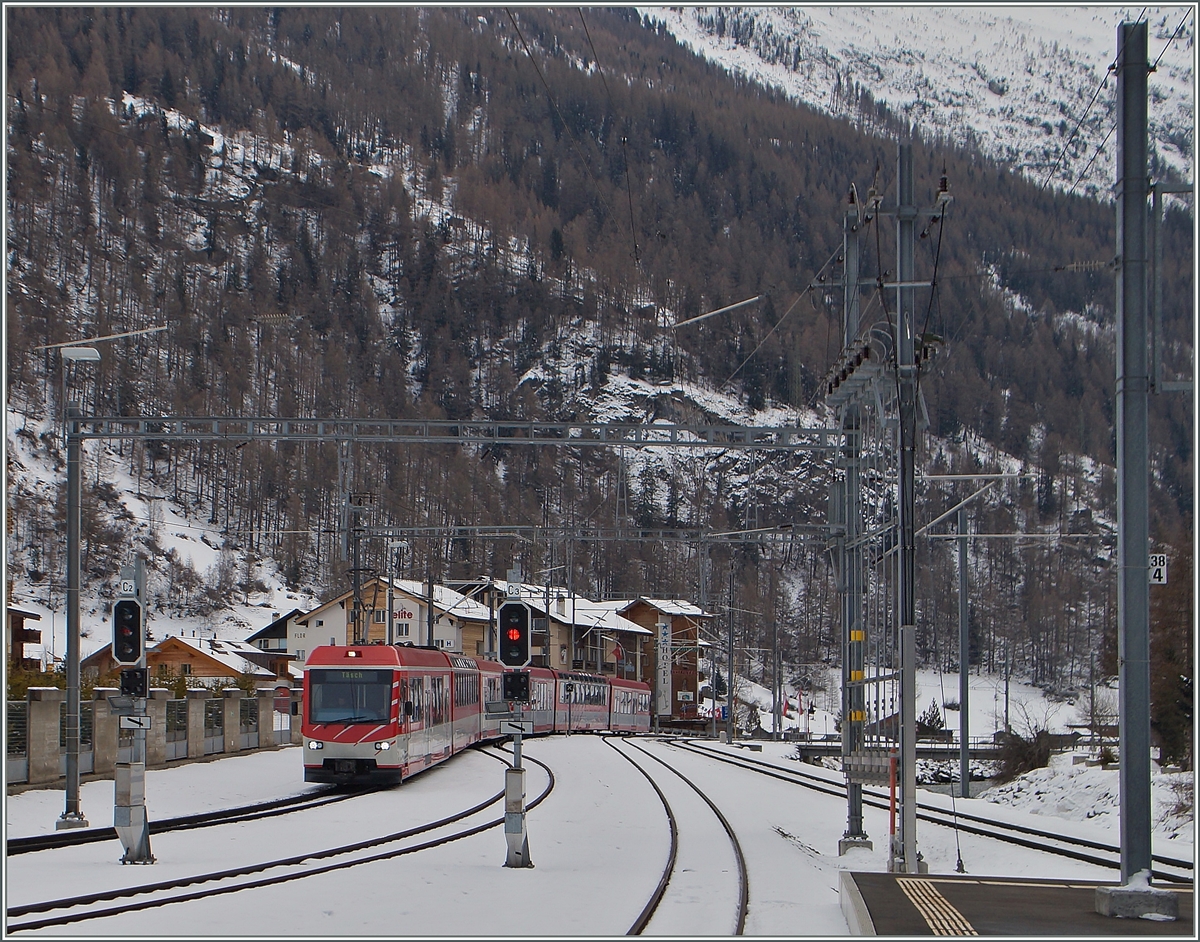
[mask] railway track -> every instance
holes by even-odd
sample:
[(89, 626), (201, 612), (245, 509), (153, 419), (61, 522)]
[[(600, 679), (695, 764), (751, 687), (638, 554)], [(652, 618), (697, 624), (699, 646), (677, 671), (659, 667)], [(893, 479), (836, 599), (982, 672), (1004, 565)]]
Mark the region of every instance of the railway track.
[[(504, 824), (504, 814), (460, 830), (383, 852), (365, 853), (380, 846), (430, 834), (476, 815), (505, 798), (503, 789), (472, 807), (435, 821), (369, 840), (219, 871), (183, 877), (171, 880), (12, 907), (6, 910), (8, 933), (53, 927), (267, 887), (414, 853), (462, 839)], [(531, 810), (548, 797), (556, 785), (551, 767), (529, 756), (527, 761), (540, 766), (547, 774), (547, 787), (526, 807)], [(484, 748), (482, 753), (503, 762), (508, 762), (502, 750), (491, 751)], [(58, 914), (17, 923), (11, 920), (43, 913)], [(188, 890), (200, 884), (220, 882), (224, 885)], [(332, 861), (313, 867), (313, 861)], [(244, 879), (257, 874), (269, 874), (253, 879)], [(275, 869), (289, 872), (270, 874)]]
[[(738, 838), (728, 820), (712, 800), (687, 776), (655, 756), (627, 737), (605, 737), (606, 743), (638, 770), (653, 787), (663, 805), (669, 824), (671, 836), (670, 849), (662, 876), (649, 900), (626, 934), (638, 935), (644, 932), (659, 912), (678, 864), (678, 821), (670, 800), (642, 760), (636, 759), (614, 743), (617, 738), (625, 745), (661, 766), (688, 786), (708, 807), (719, 822), (731, 846), (737, 866), (737, 901), (733, 935), (743, 935), (749, 903), (749, 883), (745, 858)], [(703, 925), (695, 934), (706, 934), (711, 931), (711, 925)], [(697, 860), (691, 862), (720, 867), (709, 859)]]
[[(927, 822), (1112, 869), (1120, 870), (1120, 848), (1109, 844), (1022, 825), (999, 822), (963, 811), (953, 812), (925, 803), (917, 802), (917, 818)], [(845, 797), (845, 786), (818, 776), (782, 768), (772, 763), (741, 756), (727, 755), (692, 741), (672, 740), (669, 745), (719, 761), (796, 784), (826, 794)], [(1158, 866), (1151, 870), (1154, 878), (1174, 883), (1193, 883), (1194, 862), (1155, 854), (1151, 858)], [(888, 809), (889, 803), (887, 794), (863, 788), (863, 803), (871, 807)]]
[[(361, 796), (379, 790), (372, 788), (350, 789), (328, 786), (311, 793), (215, 811), (149, 821), (149, 831), (154, 834), (254, 820), (307, 810)], [(6, 844), (8, 856), (118, 839), (114, 827), (58, 832), (51, 834), (9, 839)]]

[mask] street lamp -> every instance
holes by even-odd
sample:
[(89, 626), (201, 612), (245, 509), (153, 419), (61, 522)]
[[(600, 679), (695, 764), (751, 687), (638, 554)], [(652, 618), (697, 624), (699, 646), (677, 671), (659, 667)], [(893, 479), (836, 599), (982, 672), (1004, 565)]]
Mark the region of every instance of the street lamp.
[[(81, 415), (78, 403), (71, 401), (65, 405), (65, 435), (67, 450), (67, 490), (66, 527), (67, 533), (66, 652), (67, 689), (66, 694), (66, 791), (65, 810), (56, 823), (56, 830), (90, 826), (81, 811), (79, 759), (80, 735), (80, 616), (79, 612), (81, 503), (79, 419)], [(92, 346), (67, 346), (59, 348), (63, 360), (64, 400), (66, 396), (66, 362), (94, 362), (100, 362), (100, 353)]]

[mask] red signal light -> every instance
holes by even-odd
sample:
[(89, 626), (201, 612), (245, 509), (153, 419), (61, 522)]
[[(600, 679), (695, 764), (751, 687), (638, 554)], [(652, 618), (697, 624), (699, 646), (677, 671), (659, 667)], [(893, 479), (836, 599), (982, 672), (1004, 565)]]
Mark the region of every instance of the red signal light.
[(521, 629), (513, 627), (508, 630), (507, 635), (508, 639), (515, 642), (521, 640)]

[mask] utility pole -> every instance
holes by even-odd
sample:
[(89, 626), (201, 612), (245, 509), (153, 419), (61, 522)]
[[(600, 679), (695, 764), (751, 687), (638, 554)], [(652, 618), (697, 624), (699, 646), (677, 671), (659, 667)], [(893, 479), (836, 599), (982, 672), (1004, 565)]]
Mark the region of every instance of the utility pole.
[(731, 551), (729, 561), (728, 587), (729, 591), (727, 611), (728, 627), (727, 642), (728, 660), (727, 664), (727, 698), (726, 741), (731, 744), (734, 740), (735, 722), (734, 664), (734, 630), (733, 607), (734, 570), (733, 555)]
[(1096, 889), (1096, 911), (1108, 916), (1139, 916), (1151, 913), (1177, 916), (1179, 899), (1173, 893), (1138, 885), (1137, 877), (1150, 878), (1152, 836), (1150, 746), (1148, 441), (1147, 421), (1149, 384), (1147, 296), (1147, 193), (1147, 23), (1122, 23), (1118, 30), (1117, 98), (1118, 103), (1117, 178), (1115, 183), (1118, 265), (1116, 291), (1116, 440), (1118, 507), (1118, 608), (1121, 886)]
[(898, 491), (900, 553), (897, 604), (901, 636), (901, 808), (899, 846), (894, 849), (905, 873), (917, 873), (919, 867), (916, 843), (916, 791), (915, 574), (914, 501), (916, 426), (916, 381), (914, 287), (914, 225), (917, 213), (914, 203), (912, 144), (905, 141), (899, 148), (897, 221), (898, 273), (896, 323), (896, 342), (899, 419), (898, 430), (899, 460)]
[[(865, 738), (865, 633), (863, 629), (863, 562), (861, 540), (861, 427), (860, 406), (852, 398), (840, 410), (845, 444), (839, 456), (845, 474), (841, 485), (830, 489), (831, 525), (836, 525), (836, 539), (839, 587), (841, 591), (843, 713), (842, 736), (843, 761), (863, 748)], [(844, 276), (843, 281), (843, 345), (846, 350), (856, 341), (860, 326), (860, 233), (863, 213), (855, 190), (851, 189), (848, 208), (843, 219)], [(847, 826), (839, 845), (839, 855), (854, 847), (873, 847), (864, 829), (862, 807), (862, 781), (847, 777)]]
[(957, 520), (958, 540), (958, 598), (959, 620), (960, 672), (959, 718), (960, 722), (960, 795), (965, 798), (970, 798), (969, 771), (969, 618), (968, 604), (966, 511), (960, 507)]
[(56, 829), (86, 828), (89, 824), (81, 809), (79, 761), (80, 673), (80, 582), (81, 482), (80, 459), (81, 442), (78, 433), (80, 411), (76, 403), (72, 402), (66, 406), (67, 479), (66, 511), (67, 559), (66, 616), (67, 707), (66, 802), (64, 812), (56, 822)]

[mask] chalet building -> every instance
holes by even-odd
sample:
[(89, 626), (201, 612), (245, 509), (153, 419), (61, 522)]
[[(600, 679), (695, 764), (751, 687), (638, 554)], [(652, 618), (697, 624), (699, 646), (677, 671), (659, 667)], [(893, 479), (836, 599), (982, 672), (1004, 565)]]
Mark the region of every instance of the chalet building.
[(264, 652), (275, 652), (288, 653), (288, 624), (291, 619), (304, 615), (303, 611), (299, 609), (294, 609), (281, 617), (278, 613), (274, 613), (272, 622), (244, 640)]
[(37, 644), (41, 642), (41, 630), (24, 627), (27, 621), (40, 621), (41, 617), (39, 613), (23, 610), (6, 605), (5, 615), (7, 662), (14, 668), (24, 668), (32, 670), (40, 670), (42, 665), (41, 657), (27, 657), (25, 644)]
[[(700, 636), (700, 624), (713, 616), (688, 601), (641, 598), (619, 603), (619, 611), (625, 618), (649, 631), (651, 636), (644, 642), (643, 657), (648, 665), (647, 678), (655, 689), (659, 704), (670, 703), (669, 713), (672, 720), (696, 720), (698, 713), (700, 683), (705, 679), (701, 669), (701, 649), (709, 646)], [(661, 692), (657, 688), (657, 641), (660, 624), (669, 626), (671, 655), (670, 688)], [(665, 709), (659, 715), (666, 717)]]
[[(510, 581), (481, 579), (473, 582), (456, 583), (457, 590), (476, 599), (494, 612), (507, 601), (520, 601), (530, 608), (532, 622), (531, 629), (532, 665), (564, 670), (586, 671), (643, 680), (642, 641), (651, 632), (625, 618), (617, 611), (620, 603), (598, 602), (572, 594), (566, 588)], [(489, 650), (495, 651), (494, 638)]]
[[(146, 659), (151, 678), (161, 671), (182, 675), (195, 681), (197, 686), (209, 686), (216, 683), (233, 684), (240, 678), (248, 675), (264, 686), (299, 685), (302, 675), (288, 654), (282, 651), (265, 652), (252, 644), (215, 638), (168, 636), (147, 650)], [(80, 661), (81, 675), (97, 682), (121, 668), (113, 659), (110, 647), (106, 646)]]
[(353, 627), (361, 619), (366, 643), (388, 643), (389, 600), (391, 604), (391, 642), (427, 645), (431, 627), (434, 646), (453, 653), (482, 654), (489, 617), (486, 606), (445, 586), (433, 585), (431, 602), (428, 583), (412, 580), (373, 578), (360, 587), (358, 597), (361, 608), (356, 614), (354, 591), (348, 591), (306, 613), (290, 615), (287, 620), (287, 649), (301, 665), (312, 650), (321, 645), (354, 643), (356, 635)]

